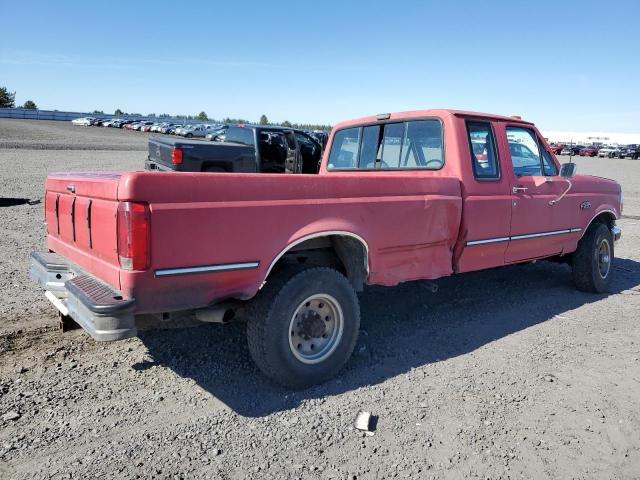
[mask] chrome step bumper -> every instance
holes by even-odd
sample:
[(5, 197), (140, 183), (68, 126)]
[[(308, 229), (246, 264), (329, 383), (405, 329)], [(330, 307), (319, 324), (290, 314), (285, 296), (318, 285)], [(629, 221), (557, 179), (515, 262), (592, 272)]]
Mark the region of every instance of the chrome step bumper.
[(97, 341), (114, 341), (136, 336), (137, 332), (134, 315), (135, 299), (124, 299), (120, 292), (107, 285), (55, 253), (31, 252), (30, 278), (45, 289), (47, 297), (56, 308), (64, 315), (68, 315), (85, 330)]
[(613, 236), (614, 242), (619, 240), (621, 237), (622, 232), (621, 228), (616, 225), (615, 224), (612, 228), (611, 226), (611, 232)]

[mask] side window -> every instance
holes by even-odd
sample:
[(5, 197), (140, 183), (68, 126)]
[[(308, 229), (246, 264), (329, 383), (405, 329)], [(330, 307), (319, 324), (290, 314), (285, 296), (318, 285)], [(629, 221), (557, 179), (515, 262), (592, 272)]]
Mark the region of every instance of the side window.
[(548, 151), (543, 147), (540, 149), (542, 150), (543, 166), (545, 176), (554, 176), (558, 175), (558, 171), (556, 165), (553, 161)]
[(467, 127), (471, 159), (474, 176), (478, 179), (498, 179), (500, 175), (499, 170), (499, 165), (493, 132), (490, 124), (483, 122), (467, 122)]
[(360, 136), (361, 129), (356, 127), (341, 130), (335, 133), (328, 162), (328, 169), (356, 169), (359, 150)]
[(534, 133), (527, 129), (519, 127), (507, 127), (506, 131), (512, 160), (514, 174), (517, 176), (542, 176), (542, 166), (540, 153), (538, 143)]
[(404, 140), (401, 155), (400, 168), (423, 168), (436, 170), (441, 168), (444, 164), (442, 142), (442, 128), (439, 120), (421, 120), (407, 122), (406, 134)]
[(360, 155), (359, 168), (364, 169), (368, 169), (375, 168), (377, 159), (380, 141), (380, 125), (371, 125), (363, 128), (362, 141)]

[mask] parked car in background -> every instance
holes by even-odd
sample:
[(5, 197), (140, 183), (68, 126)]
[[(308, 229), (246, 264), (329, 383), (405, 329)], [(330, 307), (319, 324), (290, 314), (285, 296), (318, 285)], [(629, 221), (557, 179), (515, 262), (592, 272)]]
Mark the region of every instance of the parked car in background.
[(133, 123), (135, 122), (132, 120), (125, 120), (121, 119), (113, 122), (111, 126), (115, 128), (124, 128), (124, 127)]
[(585, 156), (594, 157), (598, 154), (598, 147), (594, 146), (589, 146), (582, 148), (579, 152), (580, 157), (581, 156)]
[(149, 121), (141, 121), (143, 122), (139, 122), (133, 129), (137, 131), (143, 131), (144, 128), (153, 125), (153, 122)]
[(184, 126), (180, 124), (173, 124), (166, 128), (166, 131), (165, 131), (161, 133), (172, 134), (176, 134), (177, 129), (181, 128)]
[(566, 147), (564, 144), (552, 144), (549, 146), (549, 150), (554, 154), (557, 155), (561, 154), (562, 150)]
[(632, 145), (627, 145), (625, 149), (624, 150), (620, 152), (620, 158), (624, 158), (627, 157), (631, 159), (636, 160), (640, 159), (640, 145), (638, 144), (630, 144)]
[(619, 152), (619, 147), (611, 146), (605, 146), (598, 149), (598, 151), (597, 156), (603, 158), (613, 158), (615, 152)]
[(176, 128), (173, 133), (176, 135), (180, 135), (182, 136), (186, 131), (186, 130), (190, 129), (193, 125), (189, 124), (185, 124), (177, 127)]
[(80, 118), (74, 119), (71, 121), (72, 125), (81, 126), (91, 126), (93, 121), (96, 119), (92, 117), (82, 117)]
[(149, 151), (145, 169), (152, 170), (190, 172), (277, 173), (317, 173), (323, 149), (318, 142), (305, 132), (287, 127), (240, 125), (219, 128), (212, 133), (213, 137), (211, 142), (203, 142), (199, 140), (185, 140), (166, 137), (150, 137), (149, 142)]
[(317, 141), (321, 146), (324, 149), (326, 146), (329, 136), (328, 132), (317, 130), (316, 131), (310, 132), (309, 135)]
[(209, 133), (215, 131), (214, 127), (211, 125), (196, 125), (184, 130), (181, 135), (187, 138), (203, 138)]
[(563, 155), (579, 155), (580, 150), (584, 148), (586, 148), (582, 145), (568, 145), (563, 148), (563, 149), (560, 154)]
[(221, 136), (224, 135), (229, 127), (225, 125), (216, 128), (209, 132), (205, 137), (206, 140), (211, 141), (218, 141)]
[(163, 124), (158, 130), (159, 134), (160, 133), (166, 134), (171, 132), (168, 131), (179, 126), (178, 124), (172, 123), (165, 123), (167, 124)]

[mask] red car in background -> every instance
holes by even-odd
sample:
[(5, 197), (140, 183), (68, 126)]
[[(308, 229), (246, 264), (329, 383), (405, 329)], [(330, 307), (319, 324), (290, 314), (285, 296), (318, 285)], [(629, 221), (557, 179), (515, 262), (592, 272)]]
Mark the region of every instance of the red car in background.
[(586, 156), (593, 157), (597, 156), (599, 148), (595, 146), (587, 146), (579, 151), (579, 155), (582, 156)]
[(560, 155), (562, 150), (564, 149), (566, 145), (562, 144), (553, 144), (549, 146), (549, 150), (554, 154), (556, 155)]

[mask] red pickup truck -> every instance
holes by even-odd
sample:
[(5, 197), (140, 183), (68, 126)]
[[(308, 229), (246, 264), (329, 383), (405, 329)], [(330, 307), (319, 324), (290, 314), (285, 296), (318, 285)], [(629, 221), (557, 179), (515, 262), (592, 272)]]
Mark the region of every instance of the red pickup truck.
[(582, 291), (605, 292), (611, 280), (614, 243), (622, 233), (615, 223), (622, 210), (621, 185), (608, 179), (575, 175), (575, 164), (560, 165), (533, 124), (509, 117), (450, 110), (428, 110), (371, 116), (338, 124), (332, 131), (317, 174), (152, 172), (97, 173), (57, 173), (47, 177), (45, 204), (48, 253), (33, 252), (30, 272), (62, 314), (72, 318), (97, 340), (116, 340), (136, 335), (135, 317), (139, 314), (195, 310), (199, 319), (224, 321), (241, 309), (247, 317), (248, 348), (257, 364), (271, 378), (290, 387), (304, 387), (328, 379), (344, 365), (356, 344), (360, 319), (357, 293), (367, 284), (392, 286), (410, 280), (429, 279), (544, 258), (560, 259), (572, 265), (575, 284)]

